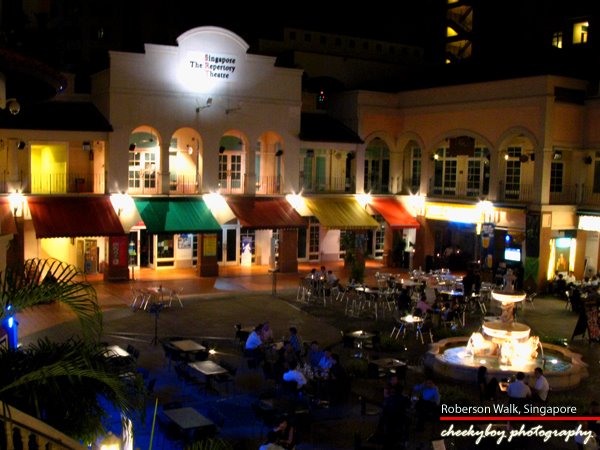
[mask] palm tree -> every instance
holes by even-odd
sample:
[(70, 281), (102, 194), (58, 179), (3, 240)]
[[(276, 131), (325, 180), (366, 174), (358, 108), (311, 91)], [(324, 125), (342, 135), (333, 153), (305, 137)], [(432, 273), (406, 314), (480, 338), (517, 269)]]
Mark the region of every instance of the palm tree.
[(0, 324), (7, 316), (12, 315), (31, 307), (55, 301), (65, 304), (76, 314), (81, 323), (83, 333), (87, 338), (98, 339), (102, 330), (102, 315), (97, 302), (97, 296), (94, 287), (83, 279), (81, 274), (75, 266), (53, 259), (35, 259), (28, 260), (22, 265), (9, 266), (4, 273), (0, 273)]
[(30, 307), (52, 301), (58, 301), (70, 307), (78, 317), (82, 325), (82, 338), (73, 338), (61, 343), (55, 343), (43, 338), (25, 348), (5, 348), (0, 350), (0, 399), (44, 421), (74, 438), (89, 442), (103, 432), (102, 418), (106, 416), (106, 402), (129, 417), (143, 407), (144, 391), (140, 376), (131, 376), (135, 371), (135, 363), (115, 357), (108, 357), (105, 349), (99, 342), (102, 329), (102, 317), (95, 290), (82, 276), (74, 266), (55, 260), (31, 259), (19, 267), (9, 267), (0, 278), (0, 321), (9, 316)]

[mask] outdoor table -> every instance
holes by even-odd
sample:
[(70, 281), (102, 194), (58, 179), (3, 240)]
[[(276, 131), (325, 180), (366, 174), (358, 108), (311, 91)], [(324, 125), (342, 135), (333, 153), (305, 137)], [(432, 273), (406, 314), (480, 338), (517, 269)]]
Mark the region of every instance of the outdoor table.
[(403, 338), (405, 337), (407, 328), (410, 327), (416, 328), (416, 338), (420, 337), (423, 344), (424, 342), (421, 330), (421, 325), (424, 321), (424, 319), (417, 316), (408, 315), (400, 318), (401, 325), (398, 331), (398, 334), (403, 333)]
[(190, 439), (198, 437), (198, 433), (205, 433), (210, 436), (216, 432), (216, 426), (212, 421), (201, 414), (195, 409), (191, 407), (182, 407), (184, 408), (168, 409), (163, 411), (165, 416), (181, 429), (181, 431)]
[(186, 339), (184, 340), (179, 340), (171, 341), (171, 344), (184, 352), (192, 352), (207, 351), (206, 347), (193, 340)]
[(188, 363), (188, 366), (192, 368), (200, 373), (205, 376), (206, 382), (206, 389), (212, 388), (211, 383), (212, 377), (219, 375), (223, 375), (228, 373), (227, 369), (224, 368), (213, 361), (209, 360), (205, 360), (203, 361), (199, 361)]
[(111, 346), (107, 346), (104, 355), (108, 357), (117, 357), (128, 358), (133, 357), (126, 350), (121, 347), (117, 345), (113, 345)]
[(406, 366), (406, 363), (397, 359), (391, 358), (382, 358), (380, 359), (372, 360), (370, 361), (371, 363), (376, 365), (385, 369), (393, 369), (398, 367), (402, 367)]
[(183, 353), (191, 357), (195, 357), (197, 354), (201, 353), (205, 354), (205, 358), (208, 355), (206, 347), (193, 340), (187, 339), (182, 340), (176, 340), (170, 341), (171, 345), (179, 350)]
[(366, 332), (362, 330), (346, 333), (346, 336), (354, 340), (354, 346), (356, 347), (357, 351), (353, 357), (359, 358), (363, 358), (363, 354), (362, 350), (364, 345), (364, 342), (372, 339), (376, 335), (373, 333)]

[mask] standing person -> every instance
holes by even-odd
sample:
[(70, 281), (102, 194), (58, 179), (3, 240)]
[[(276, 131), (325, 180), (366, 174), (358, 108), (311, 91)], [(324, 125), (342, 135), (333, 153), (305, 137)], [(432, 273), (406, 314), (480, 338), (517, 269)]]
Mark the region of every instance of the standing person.
[(542, 368), (536, 367), (534, 370), (534, 382), (533, 386), (530, 386), (532, 391), (532, 396), (534, 401), (545, 404), (547, 400), (548, 393), (550, 388), (547, 379), (544, 377)]
[(324, 354), (323, 350), (320, 350), (319, 345), (317, 341), (312, 341), (307, 356), (307, 361), (311, 367), (315, 368), (319, 366), (319, 363)]
[(487, 377), (487, 368), (484, 366), (480, 366), (478, 370), (477, 377), (477, 381), (479, 389), (481, 401), (490, 400), (496, 400), (497, 395), (499, 388), (499, 382), (495, 377), (490, 379), (488, 382)]
[(298, 334), (297, 329), (296, 327), (291, 327), (289, 328), (290, 336), (289, 341), (291, 345), (296, 353), (298, 357), (300, 357), (303, 347), (302, 339), (301, 338)]
[(261, 330), (260, 337), (264, 345), (265, 344), (269, 344), (273, 342), (273, 330), (272, 330), (268, 321), (265, 321), (263, 325)]

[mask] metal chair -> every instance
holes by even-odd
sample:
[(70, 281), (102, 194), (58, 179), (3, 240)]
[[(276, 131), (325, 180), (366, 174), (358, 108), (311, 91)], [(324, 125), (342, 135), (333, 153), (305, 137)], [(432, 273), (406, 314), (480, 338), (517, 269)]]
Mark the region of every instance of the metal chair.
[(179, 303), (181, 308), (183, 308), (183, 304), (181, 299), (180, 296), (183, 292), (183, 288), (178, 288), (176, 289), (171, 289), (168, 306), (171, 307), (172, 305), (173, 300), (177, 300)]

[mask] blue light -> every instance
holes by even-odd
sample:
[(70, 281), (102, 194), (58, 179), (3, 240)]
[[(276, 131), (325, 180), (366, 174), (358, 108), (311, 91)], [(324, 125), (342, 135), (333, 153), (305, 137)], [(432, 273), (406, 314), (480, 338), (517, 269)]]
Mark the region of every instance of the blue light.
[(12, 305), (8, 305), (6, 309), (8, 310), (6, 311), (10, 311), (12, 309)]
[(508, 243), (510, 242), (511, 238), (511, 236), (507, 234), (506, 236), (505, 234), (505, 242)]
[(8, 327), (11, 328), (13, 327), (14, 323), (14, 316), (13, 318), (12, 316), (8, 318)]

